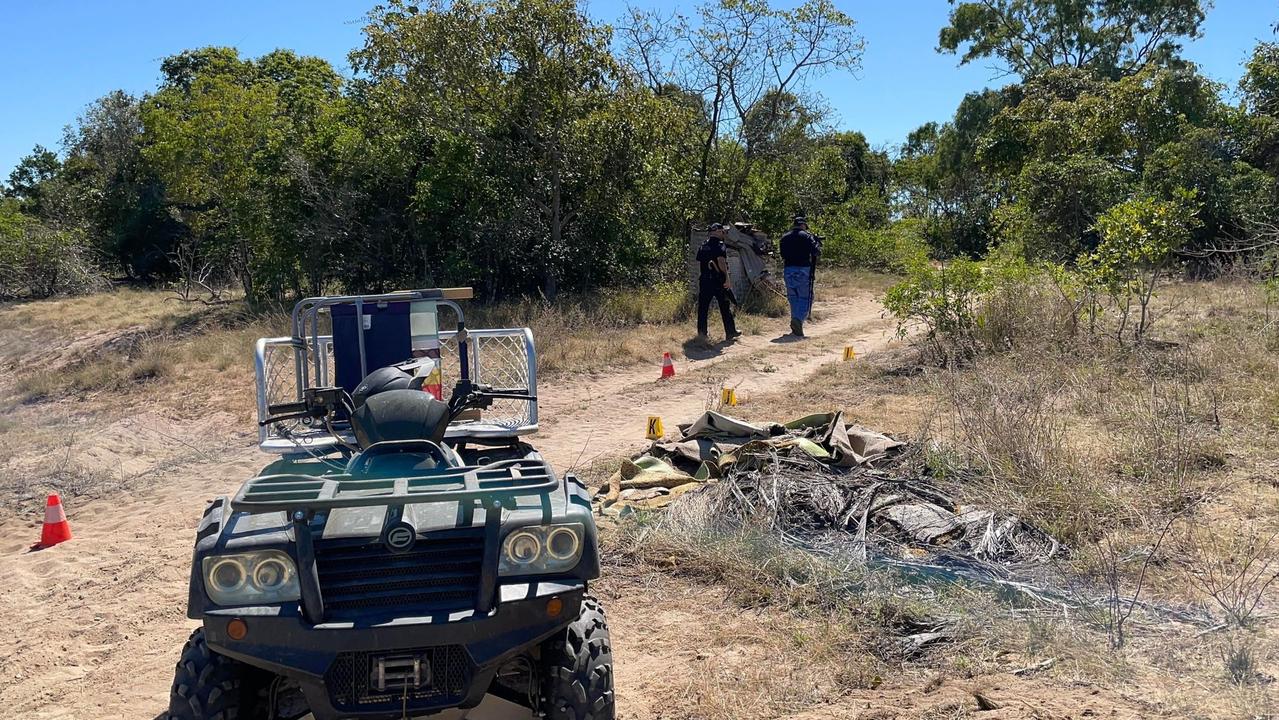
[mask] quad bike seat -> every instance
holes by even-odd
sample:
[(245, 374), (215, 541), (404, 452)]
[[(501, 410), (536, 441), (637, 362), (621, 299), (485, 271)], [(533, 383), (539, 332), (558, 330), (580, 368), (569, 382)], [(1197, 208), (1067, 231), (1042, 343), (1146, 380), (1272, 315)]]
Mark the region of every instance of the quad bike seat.
[(415, 478), (443, 474), (460, 465), (460, 459), (440, 444), (427, 440), (385, 442), (368, 448), (352, 457), (345, 470), (348, 474), (357, 479)]
[(424, 391), (404, 388), (395, 388), (368, 395), (351, 416), (352, 429), (361, 447), (368, 448), (377, 443), (393, 441), (428, 440), (437, 444), (443, 441), (449, 423), (450, 407)]
[(401, 477), (421, 475), (455, 465), (454, 456), (441, 446), (449, 420), (449, 406), (423, 391), (404, 388), (392, 388), (366, 397), (351, 416), (352, 428), (363, 451), (352, 458), (348, 470), (352, 475), (364, 477)]

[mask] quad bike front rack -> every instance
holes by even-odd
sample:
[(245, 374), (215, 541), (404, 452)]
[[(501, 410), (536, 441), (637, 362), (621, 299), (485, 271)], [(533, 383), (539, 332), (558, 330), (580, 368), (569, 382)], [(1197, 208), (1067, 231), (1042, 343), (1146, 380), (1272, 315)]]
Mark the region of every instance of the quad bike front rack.
[[(299, 474), (278, 474), (258, 476), (245, 483), (230, 502), (232, 512), (251, 514), (283, 512), (292, 528), (295, 542), (302, 612), (309, 622), (322, 623), (327, 615), (316, 563), (314, 518), (321, 512), (341, 508), (386, 506), (380, 541), (394, 549), (394, 533), (399, 531), (411, 547), (418, 530), (403, 520), (405, 505), (456, 501), (466, 516), (480, 508), (485, 512), (483, 527), (485, 549), (475, 603), (475, 611), (482, 616), (492, 611), (497, 583), (502, 515), (505, 509), (517, 507), (516, 497), (541, 494), (544, 501), (559, 483), (549, 465), (543, 460), (524, 458), (494, 462), (486, 465), (449, 468), (438, 472), (430, 471), (410, 477), (364, 478), (345, 473), (318, 477)], [(398, 441), (378, 444), (388, 446), (422, 441)]]
[(272, 512), (308, 512), (335, 508), (381, 506), (454, 501), (469, 501), (543, 493), (554, 489), (557, 485), (556, 477), (545, 461), (532, 459), (515, 459), (495, 462), (487, 465), (458, 467), (409, 477), (377, 478), (357, 477), (347, 473), (318, 476), (299, 474), (274, 474), (255, 477), (244, 484), (231, 501), (233, 511), (253, 514)]

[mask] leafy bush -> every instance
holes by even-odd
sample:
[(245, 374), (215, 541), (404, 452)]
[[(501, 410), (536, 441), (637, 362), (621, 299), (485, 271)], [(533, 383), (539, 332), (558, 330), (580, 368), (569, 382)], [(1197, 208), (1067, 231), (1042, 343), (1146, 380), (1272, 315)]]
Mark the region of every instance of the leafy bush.
[(823, 228), (826, 234), (821, 261), (834, 265), (901, 273), (927, 260), (927, 246), (923, 237), (923, 222), (916, 220), (904, 220), (880, 227), (870, 227), (858, 216), (842, 205), (833, 212), (823, 214), (816, 226)]
[(1179, 191), (1173, 201), (1140, 196), (1114, 206), (1100, 216), (1094, 226), (1101, 240), (1096, 250), (1082, 257), (1074, 269), (1054, 263), (1028, 263), (1024, 247), (1009, 242), (992, 252), (985, 262), (958, 260), (934, 266), (921, 262), (912, 264), (906, 278), (888, 291), (882, 304), (898, 318), (898, 333), (904, 338), (913, 327), (923, 327), (925, 340), (943, 362), (973, 356), (978, 350), (1003, 351), (1031, 337), (1058, 345), (1075, 339), (1080, 330), (1080, 320), (1086, 318), (1088, 332), (1094, 336), (1106, 331), (1123, 345), (1127, 337), (1140, 344), (1154, 319), (1149, 308), (1159, 283), (1170, 273), (1178, 249), (1186, 245), (1198, 223), (1193, 192)]
[(1079, 268), (1086, 280), (1109, 297), (1119, 320), (1116, 336), (1122, 343), (1135, 302), (1138, 310), (1136, 324), (1132, 326), (1133, 339), (1140, 343), (1152, 320), (1148, 308), (1158, 283), (1174, 260), (1174, 252), (1186, 244), (1200, 223), (1195, 214), (1197, 210), (1192, 192), (1181, 192), (1177, 200), (1168, 201), (1145, 197), (1138, 197), (1113, 206), (1099, 217), (1095, 226), (1102, 239), (1097, 249), (1080, 260)]
[(29, 216), (18, 213), (17, 203), (11, 201), (0, 204), (0, 297), (17, 298), (41, 298), (61, 294), (76, 294), (103, 288), (106, 284), (84, 246), (78, 233), (52, 228)]
[(899, 336), (906, 337), (914, 326), (922, 326), (925, 340), (946, 364), (951, 358), (971, 356), (976, 350), (981, 300), (993, 287), (993, 278), (979, 262), (962, 259), (943, 263), (935, 267), (926, 262), (915, 262), (909, 269), (906, 279), (890, 288), (883, 298), (883, 306), (898, 319), (897, 331)]

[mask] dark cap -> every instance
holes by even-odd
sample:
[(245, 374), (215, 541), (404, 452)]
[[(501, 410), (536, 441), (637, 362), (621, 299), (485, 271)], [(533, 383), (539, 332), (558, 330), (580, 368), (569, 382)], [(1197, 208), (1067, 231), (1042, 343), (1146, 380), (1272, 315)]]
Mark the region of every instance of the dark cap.
[(795, 225), (807, 225), (807, 221), (805, 216), (801, 215), (795, 215), (793, 221)]
[(709, 232), (713, 232), (725, 229), (725, 226), (719, 223), (712, 223), (707, 230)]

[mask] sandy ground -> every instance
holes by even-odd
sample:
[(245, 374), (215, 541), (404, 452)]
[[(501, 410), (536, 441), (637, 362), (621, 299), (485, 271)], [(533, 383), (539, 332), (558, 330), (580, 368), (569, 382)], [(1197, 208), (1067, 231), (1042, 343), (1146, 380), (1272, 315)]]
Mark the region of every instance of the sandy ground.
[[(137, 412), (75, 442), (75, 462), (125, 468), (134, 480), (106, 499), (67, 504), (75, 540), (40, 552), (28, 549), (39, 536), (39, 518), (0, 521), (0, 663), (0, 718), (159, 718), (166, 707), (173, 665), (193, 622), (184, 617), (192, 531), (206, 501), (233, 489), (265, 463), (251, 428), (237, 426), (229, 416), (212, 416), (197, 433), (160, 410), (140, 406)], [(675, 379), (658, 382), (657, 347), (654, 366), (576, 379), (540, 388), (542, 431), (535, 441), (557, 467), (579, 466), (643, 443), (646, 415), (661, 415), (669, 428), (702, 412), (721, 384), (735, 385), (742, 396), (802, 380), (823, 364), (838, 361), (845, 344), (864, 354), (887, 345), (892, 328), (870, 295), (821, 306), (809, 340), (794, 344), (772, 335), (752, 336), (717, 351), (702, 351), (678, 363)], [(628, 718), (690, 717), (689, 677), (710, 672), (728, 683), (749, 681), (749, 668), (767, 668), (766, 658), (757, 657), (758, 637), (745, 632), (726, 649), (716, 628), (762, 625), (768, 618), (743, 614), (713, 588), (692, 588), (670, 578), (607, 576), (597, 588), (608, 604), (615, 646), (619, 715)], [(887, 685), (881, 690), (796, 699), (796, 719), (918, 717), (930, 709), (952, 707), (960, 695), (971, 701), (970, 688), (948, 685), (928, 690)], [(1087, 689), (1071, 693), (1008, 676), (988, 693), (1021, 698), (981, 717), (1132, 717)], [(759, 717), (758, 708), (743, 707), (727, 716)]]

